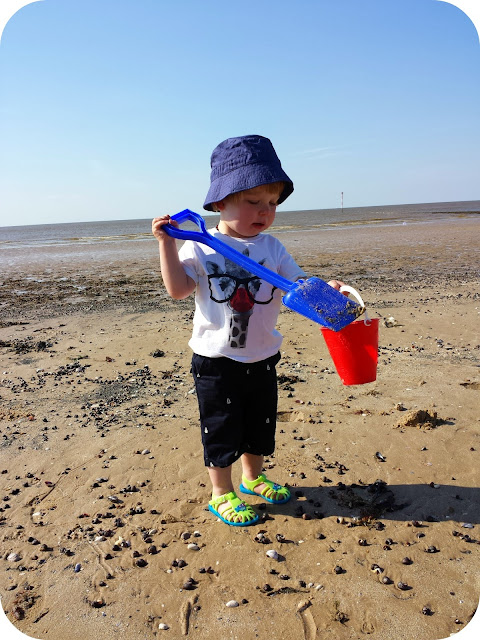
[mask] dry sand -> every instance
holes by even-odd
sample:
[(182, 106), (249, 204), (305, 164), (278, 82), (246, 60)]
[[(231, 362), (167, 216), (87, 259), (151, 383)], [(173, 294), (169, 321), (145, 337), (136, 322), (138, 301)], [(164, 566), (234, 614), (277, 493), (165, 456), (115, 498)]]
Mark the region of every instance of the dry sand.
[[(279, 326), (285, 337), (278, 369), (280, 390), (276, 453), (264, 462), (270, 478), (292, 486), (293, 499), (287, 505), (273, 506), (251, 499), (263, 519), (255, 527), (229, 528), (208, 512), (209, 486), (203, 461), (188, 347), (193, 301), (172, 302), (162, 293), (154, 240), (136, 261), (109, 264), (107, 276), (97, 263), (64, 262), (48, 275), (45, 264), (3, 274), (0, 340), (1, 600), (9, 619), (26, 635), (54, 640), (174, 638), (334, 639), (428, 640), (447, 637), (469, 624), (480, 595), (480, 491), (479, 487), (480, 415), (478, 246), (480, 221), (472, 219), (459, 224), (366, 228), (317, 234), (282, 233), (282, 239), (309, 273), (327, 278), (339, 276), (362, 291), (372, 317), (381, 318), (378, 381), (362, 386), (342, 386), (317, 325), (288, 310), (281, 311)], [(276, 561), (265, 554), (272, 548), (280, 554)], [(85, 287), (72, 296), (73, 285)], [(239, 607), (225, 606), (234, 599)]]

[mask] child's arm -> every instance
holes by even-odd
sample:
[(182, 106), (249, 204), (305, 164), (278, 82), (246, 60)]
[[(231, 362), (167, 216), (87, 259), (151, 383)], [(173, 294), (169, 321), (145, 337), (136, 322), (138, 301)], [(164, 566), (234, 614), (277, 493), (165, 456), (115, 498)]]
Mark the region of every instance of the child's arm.
[(173, 299), (184, 299), (194, 291), (196, 286), (194, 280), (187, 275), (180, 261), (176, 245), (175, 239), (167, 234), (162, 228), (165, 224), (169, 223), (176, 227), (179, 224), (169, 218), (171, 217), (167, 215), (162, 217), (154, 219), (152, 223), (152, 233), (157, 239), (159, 243), (160, 263), (163, 280), (168, 293)]

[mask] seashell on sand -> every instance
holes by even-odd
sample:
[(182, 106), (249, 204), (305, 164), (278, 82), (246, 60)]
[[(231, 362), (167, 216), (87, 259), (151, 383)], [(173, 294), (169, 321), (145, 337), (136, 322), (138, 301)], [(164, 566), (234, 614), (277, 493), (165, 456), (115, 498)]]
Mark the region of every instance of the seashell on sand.
[(231, 608), (238, 607), (239, 605), (239, 603), (235, 600), (231, 600), (226, 603), (227, 608), (228, 607)]

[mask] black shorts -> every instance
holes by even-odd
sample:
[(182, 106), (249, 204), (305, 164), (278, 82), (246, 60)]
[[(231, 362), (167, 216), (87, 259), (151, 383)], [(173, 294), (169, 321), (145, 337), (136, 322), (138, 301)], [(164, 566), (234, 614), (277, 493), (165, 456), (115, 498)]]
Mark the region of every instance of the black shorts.
[(277, 393), (276, 365), (282, 356), (278, 353), (268, 359), (252, 363), (241, 363), (224, 357), (210, 358), (194, 354), (192, 360), (192, 371), (198, 399), (205, 466), (226, 467), (232, 464), (244, 453), (250, 453), (256, 455), (271, 455), (275, 447), (275, 436), (278, 392)]

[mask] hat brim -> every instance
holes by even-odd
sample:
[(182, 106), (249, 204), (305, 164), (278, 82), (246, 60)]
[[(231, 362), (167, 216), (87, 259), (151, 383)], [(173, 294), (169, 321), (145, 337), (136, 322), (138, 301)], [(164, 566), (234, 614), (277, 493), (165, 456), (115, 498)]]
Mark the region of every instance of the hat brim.
[(242, 167), (232, 171), (225, 175), (218, 178), (211, 183), (203, 208), (208, 211), (214, 211), (213, 204), (222, 200), (229, 195), (260, 186), (277, 182), (284, 182), (284, 188), (278, 200), (279, 205), (293, 192), (294, 188), (293, 183), (286, 173), (280, 167), (276, 167), (272, 170), (271, 166), (259, 163), (255, 165), (250, 165), (248, 172)]

